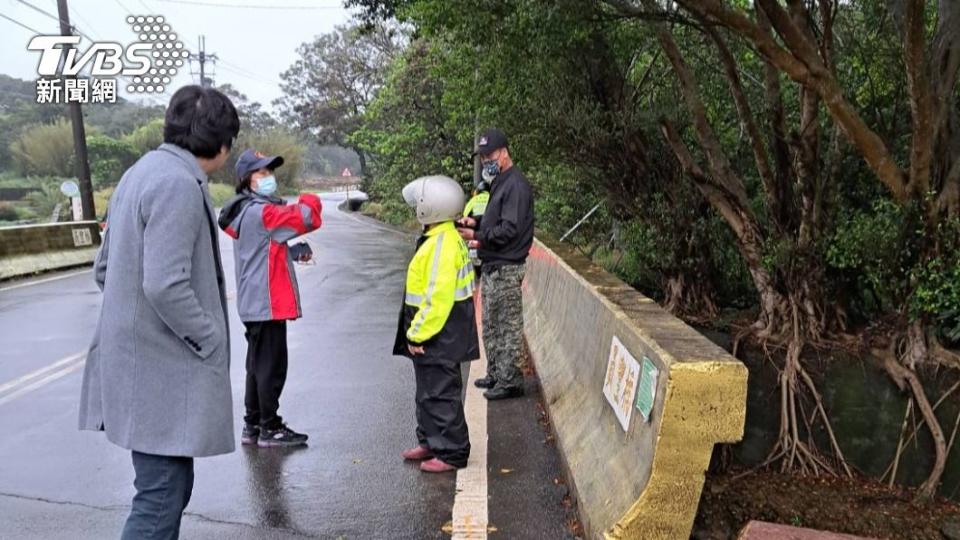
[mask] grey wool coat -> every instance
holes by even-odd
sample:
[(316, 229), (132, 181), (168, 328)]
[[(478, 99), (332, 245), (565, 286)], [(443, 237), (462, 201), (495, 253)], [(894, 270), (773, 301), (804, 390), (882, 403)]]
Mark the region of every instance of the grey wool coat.
[(206, 176), (191, 153), (175, 145), (165, 144), (145, 155), (125, 173), (111, 200), (105, 237), (94, 264), (95, 279), (104, 296), (98, 325), (88, 354), (82, 386), (79, 420), (81, 429), (103, 431), (111, 442), (126, 449), (157, 455), (198, 457), (229, 453), (235, 449), (229, 369), (230, 350), (226, 299), (213, 211)]

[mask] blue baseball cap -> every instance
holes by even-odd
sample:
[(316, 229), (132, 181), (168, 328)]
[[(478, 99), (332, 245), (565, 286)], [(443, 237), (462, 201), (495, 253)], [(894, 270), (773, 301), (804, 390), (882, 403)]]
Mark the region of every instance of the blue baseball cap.
[(236, 171), (238, 179), (242, 179), (249, 174), (263, 168), (273, 170), (281, 166), (284, 162), (284, 158), (280, 156), (265, 156), (261, 153), (257, 152), (252, 149), (247, 149), (239, 157), (236, 164)]

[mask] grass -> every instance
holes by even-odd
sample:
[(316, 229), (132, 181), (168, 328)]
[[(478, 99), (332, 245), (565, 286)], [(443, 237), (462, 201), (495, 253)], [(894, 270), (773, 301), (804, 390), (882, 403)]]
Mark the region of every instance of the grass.
[(359, 212), (362, 214), (377, 220), (411, 231), (420, 231), (421, 227), (415, 218), (412, 211), (405, 206), (401, 207), (391, 206), (376, 202), (368, 202), (363, 204)]

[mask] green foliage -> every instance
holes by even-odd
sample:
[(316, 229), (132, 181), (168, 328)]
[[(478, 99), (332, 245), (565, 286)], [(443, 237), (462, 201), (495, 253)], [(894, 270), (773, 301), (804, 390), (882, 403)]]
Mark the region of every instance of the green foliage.
[[(400, 192), (403, 186), (417, 177), (432, 174), (446, 174), (468, 185), (472, 174), (472, 166), (469, 155), (472, 137), (469, 133), (452, 134), (445, 126), (443, 78), (433, 70), (443, 51), (421, 42), (413, 44), (394, 66), (388, 77), (388, 83), (367, 110), (363, 127), (354, 133), (350, 141), (375, 156), (370, 177), (366, 179), (365, 188), (373, 199), (382, 204), (384, 220), (400, 225), (410, 219), (410, 210), (401, 199)], [(411, 100), (416, 100), (416, 107), (410, 107)]]
[[(957, 273), (960, 231), (937, 226), (926, 200), (896, 201), (833, 122), (822, 101), (814, 139), (800, 141), (802, 88), (780, 73), (785, 134), (774, 134), (762, 57), (729, 29), (718, 29), (736, 63), (743, 90), (773, 160), (775, 140), (785, 141), (784, 169), (774, 171), (783, 186), (778, 207), (770, 202), (713, 42), (697, 26), (677, 24), (671, 30), (693, 75), (711, 127), (729, 161), (730, 173), (742, 181), (748, 222), (756, 225), (757, 251), (748, 251), (737, 238), (739, 216), (721, 213), (715, 199), (709, 202), (679, 166), (658, 128), (664, 118), (673, 122), (696, 163), (710, 176), (707, 157), (690, 127), (690, 113), (648, 20), (611, 17), (615, 10), (603, 0), (510, 0), (479, 3), (462, 0), (350, 0), (370, 25), (390, 16), (414, 27), (415, 38), (391, 66), (381, 91), (363, 112), (363, 121), (348, 139), (371, 156), (372, 174), (365, 185), (380, 216), (399, 223), (410, 216), (398, 195), (403, 184), (422, 174), (445, 173), (469, 185), (471, 140), (479, 128), (495, 125), (510, 134), (512, 156), (534, 186), (538, 229), (559, 237), (599, 202), (600, 207), (568, 240), (650, 295), (675, 275), (704, 284), (722, 307), (756, 307), (758, 283), (746, 269), (749, 262), (768, 274), (777, 295), (810, 294), (817, 310), (849, 314), (850, 328), (863, 327), (878, 319), (904, 315), (936, 323), (953, 341), (960, 332)], [(831, 56), (843, 93), (905, 171), (910, 160), (911, 125), (902, 46), (896, 14), (884, 3), (853, 1), (837, 7)], [(798, 180), (802, 146), (809, 143), (815, 155), (809, 163), (816, 193)], [(935, 10), (927, 9), (930, 32), (936, 27)], [(750, 11), (749, 3), (737, 2), (729, 8)], [(813, 274), (813, 292), (801, 281)], [(801, 222), (807, 211), (816, 221)], [(690, 15), (679, 7), (677, 17)]]
[(19, 215), (15, 206), (11, 202), (0, 201), (0, 222), (10, 222), (19, 220)]
[(157, 148), (163, 141), (163, 132), (164, 120), (161, 118), (157, 118), (139, 127), (121, 138), (122, 141), (131, 147), (136, 155), (141, 156), (146, 153)]
[(913, 319), (932, 318), (938, 323), (941, 335), (950, 342), (960, 345), (960, 220), (954, 219), (941, 224), (937, 234), (942, 243), (939, 250), (940, 255), (916, 266), (911, 272), (910, 281), (916, 285), (909, 304), (910, 313)]
[(60, 119), (50, 124), (37, 125), (27, 130), (16, 140), (10, 146), (10, 153), (16, 169), (20, 174), (27, 176), (35, 175), (48, 176), (71, 177), (75, 176), (74, 165), (74, 145), (71, 125), (67, 119)]
[(98, 220), (102, 220), (105, 219), (108, 213), (109, 202), (115, 190), (115, 187), (108, 187), (101, 189), (94, 192), (94, 204), (96, 211)]
[[(320, 144), (350, 146), (349, 137), (360, 125), (364, 113), (377, 91), (383, 84), (387, 68), (405, 39), (398, 28), (383, 23), (366, 28), (351, 26), (339, 26), (332, 32), (317, 36), (314, 41), (302, 44), (298, 49), (299, 59), (282, 75), (284, 95), (278, 102), (283, 117), (303, 131), (311, 133)], [(362, 173), (366, 174), (364, 158), (360, 156)]]
[(36, 181), (41, 186), (40, 190), (29, 194), (26, 199), (31, 209), (37, 216), (40, 222), (49, 222), (56, 207), (60, 205), (57, 221), (63, 221), (69, 219), (72, 213), (70, 200), (60, 192), (60, 180), (55, 178), (43, 178)]
[(216, 208), (220, 208), (232, 197), (236, 194), (233, 186), (224, 184), (212, 183), (209, 186), (209, 190), (213, 203)]
[(119, 182), (122, 175), (141, 155), (134, 146), (124, 140), (118, 140), (105, 135), (95, 134), (87, 137), (87, 144), (91, 176), (95, 187), (99, 188), (114, 185)]
[(875, 202), (871, 209), (863, 211), (854, 211), (850, 216), (839, 223), (827, 250), (827, 261), (832, 267), (844, 271), (846, 276), (860, 289), (860, 295), (871, 303), (865, 308), (874, 313), (894, 307), (897, 299), (902, 297), (907, 285), (906, 274), (911, 256), (908, 240), (904, 235), (904, 225), (905, 217), (903, 209), (889, 200), (882, 199)]

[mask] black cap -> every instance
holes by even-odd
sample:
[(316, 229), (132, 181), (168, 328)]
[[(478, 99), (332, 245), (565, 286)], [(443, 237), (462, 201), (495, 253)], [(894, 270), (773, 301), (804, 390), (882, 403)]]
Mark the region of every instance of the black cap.
[(481, 132), (474, 154), (487, 155), (498, 149), (508, 147), (508, 143), (506, 135), (500, 129), (494, 128), (490, 128)]

